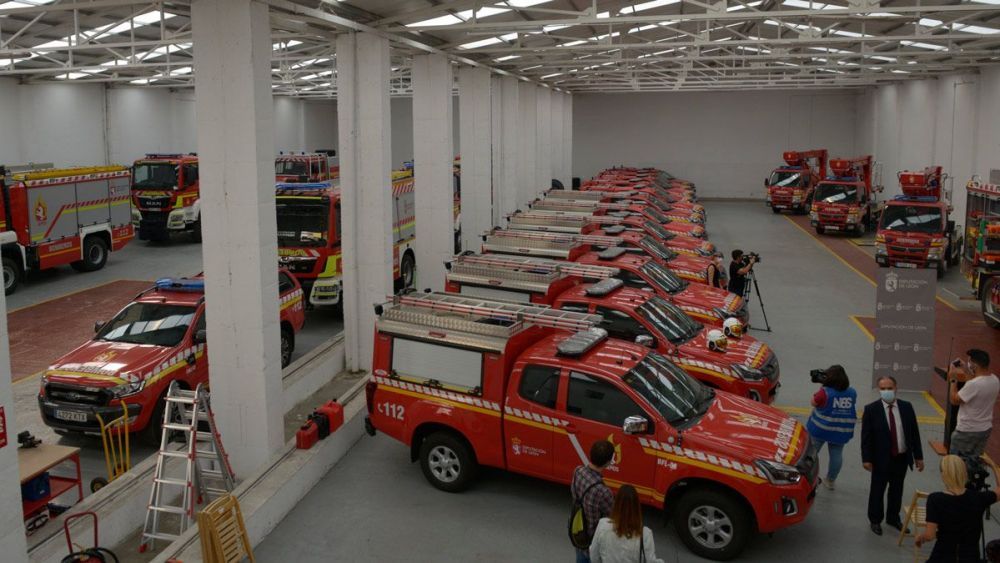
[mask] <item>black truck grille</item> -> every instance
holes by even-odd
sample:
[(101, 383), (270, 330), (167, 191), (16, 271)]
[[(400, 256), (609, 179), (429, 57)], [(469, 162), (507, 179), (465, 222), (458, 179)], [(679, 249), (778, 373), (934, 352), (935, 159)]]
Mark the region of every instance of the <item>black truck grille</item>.
[(760, 368), (763, 373), (768, 380), (773, 381), (777, 380), (780, 374), (779, 364), (776, 355), (772, 353), (769, 359), (762, 368)]
[(103, 406), (108, 405), (112, 395), (106, 390), (90, 390), (87, 388), (75, 386), (70, 386), (54, 383), (50, 383), (46, 385), (45, 393), (46, 397), (55, 402), (99, 406)]

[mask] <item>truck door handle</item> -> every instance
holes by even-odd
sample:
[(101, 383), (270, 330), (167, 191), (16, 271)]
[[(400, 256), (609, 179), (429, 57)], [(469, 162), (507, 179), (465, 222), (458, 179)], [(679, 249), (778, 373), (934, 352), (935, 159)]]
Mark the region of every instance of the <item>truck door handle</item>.
[(566, 431), (571, 434), (575, 434), (579, 431), (576, 425), (572, 423), (568, 423), (565, 427)]

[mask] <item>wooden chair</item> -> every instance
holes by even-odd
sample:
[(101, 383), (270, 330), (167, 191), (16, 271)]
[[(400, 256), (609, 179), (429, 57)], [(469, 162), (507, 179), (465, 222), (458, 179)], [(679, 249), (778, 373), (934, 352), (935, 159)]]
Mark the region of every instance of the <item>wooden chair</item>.
[(238, 501), (234, 496), (227, 494), (212, 502), (199, 512), (197, 517), (203, 560), (207, 563), (235, 563), (245, 560), (256, 563)]
[[(927, 501), (928, 493), (920, 491), (916, 491), (909, 506), (905, 511), (905, 515), (902, 522), (903, 526), (898, 539), (898, 546), (901, 546), (906, 536), (917, 536), (921, 530), (926, 527), (926, 502), (922, 503), (919, 501)], [(912, 524), (914, 528), (913, 532), (907, 533), (907, 529)]]

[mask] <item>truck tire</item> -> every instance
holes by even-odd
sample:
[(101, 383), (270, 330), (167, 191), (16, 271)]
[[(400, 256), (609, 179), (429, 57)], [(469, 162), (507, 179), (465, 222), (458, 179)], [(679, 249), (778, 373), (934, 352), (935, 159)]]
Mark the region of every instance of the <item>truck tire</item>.
[(19, 263), (13, 258), (9, 256), (2, 256), (2, 266), (4, 289), (5, 295), (10, 295), (16, 290), (22, 281), (23, 277), (23, 271)]
[(937, 279), (943, 279), (947, 272), (950, 260), (950, 257), (946, 256), (938, 262), (937, 269)]
[(732, 560), (742, 552), (754, 531), (753, 519), (748, 509), (731, 495), (718, 491), (706, 489), (694, 489), (681, 497), (673, 512), (674, 527), (678, 535), (689, 549), (697, 555), (709, 559), (720, 561)]
[(282, 326), (281, 331), (281, 341), (280, 345), (281, 355), (281, 367), (284, 368), (290, 364), (295, 345), (294, 338), (294, 334), (291, 329)]
[(774, 214), (780, 214), (781, 212), (781, 210), (772, 206), (771, 209)]
[(471, 483), (477, 470), (477, 463), (473, 454), (468, 445), (462, 440), (450, 433), (444, 432), (436, 432), (426, 437), (420, 447), (419, 456), (422, 470), (426, 478), (434, 487), (447, 492), (460, 492), (466, 489)]
[(415, 279), (415, 269), (416, 269), (414, 257), (411, 253), (405, 253), (400, 262), (400, 281), (401, 289), (408, 289), (414, 287)]
[(90, 272), (99, 270), (104, 267), (108, 257), (109, 249), (107, 243), (102, 237), (95, 235), (91, 235), (84, 238), (83, 249), (83, 258), (82, 260), (71, 263), (71, 267), (77, 271), (82, 272)]
[(202, 238), (201, 223), (200, 218), (193, 224), (191, 231), (191, 238), (194, 243), (202, 243)]
[(815, 232), (820, 235), (826, 234), (825, 233), (825, 228), (821, 226), (817, 225), (815, 228)]
[(165, 397), (166, 391), (154, 402), (152, 414), (145, 428), (140, 431), (140, 439), (145, 445), (159, 449), (161, 442), (163, 426), (164, 413), (166, 406)]
[(991, 296), (994, 288), (1000, 281), (1000, 277), (993, 277), (988, 279), (982, 290), (981, 308), (985, 324), (990, 327), (995, 329), (1000, 328), (1000, 323), (986, 314), (998, 315), (998, 308), (992, 304)]

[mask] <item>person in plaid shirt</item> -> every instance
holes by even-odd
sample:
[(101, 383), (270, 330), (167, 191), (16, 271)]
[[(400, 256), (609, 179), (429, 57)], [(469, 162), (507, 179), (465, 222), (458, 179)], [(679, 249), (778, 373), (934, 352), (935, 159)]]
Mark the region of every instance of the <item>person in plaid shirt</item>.
[[(611, 463), (614, 457), (614, 447), (608, 440), (599, 440), (592, 445), (590, 451), (590, 463), (578, 466), (575, 470), (571, 486), (571, 492), (574, 503), (580, 498), (587, 526), (587, 537), (592, 540), (595, 530), (600, 519), (610, 515), (613, 503), (613, 495), (610, 489), (603, 483), (602, 470)], [(588, 551), (576, 549), (576, 563), (589, 563), (590, 559)]]

